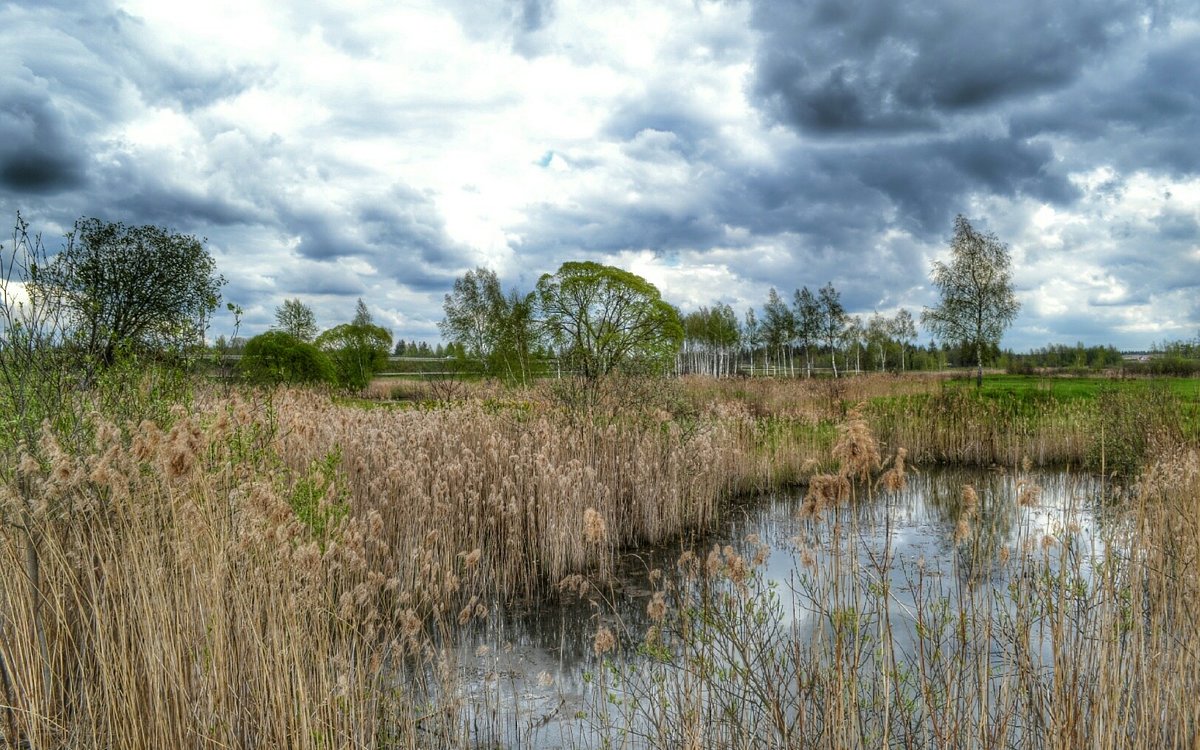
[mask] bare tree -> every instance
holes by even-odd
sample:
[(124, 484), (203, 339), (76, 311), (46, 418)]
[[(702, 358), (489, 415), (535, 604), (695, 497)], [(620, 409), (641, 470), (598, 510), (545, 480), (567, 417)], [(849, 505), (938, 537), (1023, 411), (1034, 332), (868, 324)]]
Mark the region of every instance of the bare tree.
[(951, 258), (949, 264), (934, 260), (931, 276), (934, 285), (941, 293), (941, 303), (933, 308), (924, 308), (921, 317), (921, 324), (942, 341), (975, 348), (977, 368), (977, 386), (982, 386), (983, 352), (986, 345), (998, 344), (1006, 328), (1012, 323), (1020, 309), (1011, 280), (1011, 262), (1008, 247), (993, 234), (977, 232), (963, 215), (955, 218), (955, 230), (951, 245)]
[(316, 336), (318, 331), (315, 314), (312, 309), (297, 298), (285, 300), (275, 311), (277, 328), (291, 335), (304, 342), (311, 342)]

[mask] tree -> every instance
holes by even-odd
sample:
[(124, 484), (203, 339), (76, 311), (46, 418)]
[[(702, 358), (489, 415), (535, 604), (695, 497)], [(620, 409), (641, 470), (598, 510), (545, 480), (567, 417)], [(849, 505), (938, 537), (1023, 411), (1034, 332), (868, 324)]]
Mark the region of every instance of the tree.
[(683, 317), (683, 325), (685, 334), (684, 351), (681, 356), (681, 371), (706, 374), (715, 377), (729, 374), (733, 371), (739, 340), (738, 320), (730, 305), (718, 303), (712, 308), (704, 307)]
[(820, 289), (818, 293), (820, 332), (830, 350), (834, 378), (838, 377), (836, 362), (837, 343), (844, 329), (846, 313), (840, 301), (840, 294), (830, 282)]
[(451, 292), (445, 296), (443, 307), (445, 315), (438, 325), (444, 337), (461, 346), (466, 356), (480, 361), (486, 374), (503, 375), (511, 381), (526, 382), (529, 376), (529, 362), (536, 340), (533, 317), (532, 295), (523, 295), (514, 290), (506, 297), (495, 271), (480, 267), (457, 279)]
[(70, 317), (72, 329), (89, 354), (96, 356), (103, 365), (111, 365), (122, 347), (143, 346), (156, 349), (181, 348), (202, 343), (206, 317), (217, 307), (224, 278), (215, 273), (215, 262), (198, 238), (147, 225), (138, 227), (91, 218), (78, 220), (67, 237), (65, 247), (46, 266), (38, 268), (32, 277), (33, 292), (62, 305)]
[(336, 326), (317, 337), (315, 345), (329, 356), (333, 363), (339, 385), (350, 390), (359, 390), (366, 387), (374, 375), (386, 366), (392, 345), (391, 334), (387, 329), (371, 324), (348, 323)]
[(883, 315), (875, 310), (867, 323), (866, 332), (869, 345), (874, 346), (877, 352), (877, 369), (884, 372), (887, 368), (887, 351), (890, 346), (893, 332), (893, 327), (890, 321)]
[(366, 326), (375, 325), (375, 320), (371, 315), (371, 311), (367, 309), (367, 303), (362, 301), (362, 297), (358, 297), (358, 304), (354, 306), (354, 319), (350, 321), (353, 325), (360, 326)]
[(941, 302), (937, 307), (923, 309), (920, 322), (941, 341), (973, 349), (977, 367), (977, 386), (982, 386), (984, 351), (998, 345), (1005, 329), (1012, 323), (1020, 309), (1011, 280), (1009, 248), (992, 233), (981, 233), (975, 230), (964, 216), (960, 215), (955, 218), (954, 236), (951, 242), (951, 258), (949, 263), (934, 261), (931, 274), (932, 283), (940, 292)]
[(750, 359), (750, 375), (754, 374), (754, 355), (757, 348), (761, 343), (761, 326), (757, 320), (755, 312), (753, 308), (748, 308), (745, 314), (741, 338), (743, 344), (746, 349)]
[(787, 355), (795, 335), (795, 320), (791, 310), (782, 299), (774, 287), (769, 289), (767, 301), (764, 306), (761, 327), (762, 336), (767, 349), (775, 353), (777, 368), (786, 365), (789, 360)]
[(899, 344), (901, 357), (901, 371), (906, 371), (906, 349), (916, 340), (917, 334), (912, 314), (905, 308), (900, 308), (891, 322), (891, 334)]
[(797, 338), (805, 353), (807, 377), (811, 377), (812, 371), (812, 344), (820, 339), (821, 317), (821, 308), (815, 296), (806, 286), (794, 293), (794, 311)]
[(443, 306), (444, 318), (437, 324), (445, 338), (463, 345), (467, 356), (478, 359), (486, 364), (500, 337), (501, 321), (505, 300), (498, 277), (494, 271), (480, 267), (455, 280), (452, 292), (445, 295)]
[[(861, 373), (861, 352), (864, 340), (867, 336), (867, 331), (861, 316), (855, 315), (853, 316), (847, 316), (846, 325), (843, 336), (848, 345), (853, 348), (855, 359), (855, 369), (856, 373)], [(849, 368), (848, 355), (847, 356), (847, 370)]]
[(272, 330), (251, 338), (246, 344), (238, 367), (242, 376), (251, 382), (261, 384), (299, 383), (310, 384), (322, 383), (331, 384), (337, 381), (335, 368), (329, 356), (315, 346), (286, 331)]
[(522, 295), (514, 289), (506, 299), (500, 317), (499, 335), (493, 350), (491, 370), (498, 372), (502, 372), (508, 380), (522, 383), (526, 383), (532, 375), (530, 365), (538, 339), (534, 315), (535, 301), (532, 293)]
[(618, 369), (635, 366), (660, 371), (670, 365), (682, 343), (683, 331), (677, 311), (662, 299), (658, 289), (640, 276), (624, 270), (591, 262), (566, 262), (553, 275), (545, 274), (539, 280), (535, 291), (537, 308), (544, 332), (572, 367), (587, 379), (595, 379)]
[(275, 316), (278, 329), (291, 335), (303, 342), (311, 342), (317, 334), (317, 328), (315, 315), (312, 309), (297, 298), (293, 299), (286, 299), (283, 304), (276, 308)]

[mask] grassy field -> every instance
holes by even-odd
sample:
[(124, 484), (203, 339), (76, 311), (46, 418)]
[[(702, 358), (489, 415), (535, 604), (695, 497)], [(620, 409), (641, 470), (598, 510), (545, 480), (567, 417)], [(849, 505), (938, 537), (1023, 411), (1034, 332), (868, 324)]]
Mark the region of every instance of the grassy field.
[[(900, 463), (1080, 467), (1143, 483), (1124, 509), (1132, 535), (1109, 588), (1092, 592), (1098, 609), (1086, 632), (1104, 648), (1063, 651), (1062, 684), (1016, 678), (1010, 689), (1039, 691), (1043, 723), (1016, 735), (1032, 747), (1188, 745), (1196, 726), (1189, 712), (1171, 714), (1198, 686), (1196, 671), (1172, 660), (1200, 650), (1194, 608), (1199, 557), (1196, 382), (989, 378), (982, 390), (939, 378), (874, 376), (837, 380), (626, 380), (596, 385), (548, 380), (518, 391), (480, 382), (442, 391), (376, 386), (352, 400), (303, 390), (260, 391), (130, 374), (120, 384), (63, 392), (31, 440), (7, 432), (0, 499), (0, 558), (9, 574), (0, 579), (0, 746), (37, 748), (286, 747), (423, 747), (434, 736), (466, 746), (461, 695), (450, 656), (457, 629), (512, 601), (536, 601), (573, 574), (604, 579), (619, 549), (660, 541), (712, 523), (731, 496), (792, 484), (810, 487), (811, 502), (833, 507), (847, 501), (850, 482), (895, 483)], [(814, 690), (827, 734), (701, 735), (699, 746), (879, 746), (892, 730), (866, 721), (872, 710), (896, 710), (890, 692), (865, 704), (849, 695), (873, 673), (821, 660), (840, 651), (829, 651), (795, 662), (833, 668)], [(907, 688), (927, 697), (968, 680), (978, 662), (963, 661), (908, 678)], [(940, 734), (942, 747), (959, 747), (984, 695), (977, 690), (937, 715), (957, 729)], [(1033, 625), (1078, 599), (1052, 586), (1026, 590)], [(722, 557), (708, 581), (740, 596), (742, 567)], [(763, 609), (717, 609), (735, 630)], [(787, 714), (789, 707), (768, 698), (746, 707)], [(1184, 722), (1152, 724), (1166, 712)], [(687, 694), (668, 696), (686, 710)]]
[[(1156, 389), (1165, 389), (1177, 397), (1194, 402), (1200, 398), (1200, 379), (1190, 378), (1130, 378), (1084, 377), (1048, 377), (1013, 375), (987, 375), (979, 389), (981, 395), (991, 398), (1003, 398), (1008, 397), (1042, 399), (1056, 401), (1093, 400), (1103, 393), (1112, 391), (1142, 393)], [(966, 389), (977, 389), (973, 379), (952, 379), (944, 381), (947, 387)]]

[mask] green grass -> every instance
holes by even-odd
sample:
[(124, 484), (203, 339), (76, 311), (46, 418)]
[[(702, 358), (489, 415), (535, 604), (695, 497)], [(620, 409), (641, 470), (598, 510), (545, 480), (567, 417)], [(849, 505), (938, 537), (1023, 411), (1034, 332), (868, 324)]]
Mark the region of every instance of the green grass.
[(1174, 395), (1183, 399), (1200, 400), (1200, 379), (1182, 378), (1134, 378), (1120, 379), (1097, 377), (1057, 377), (1010, 375), (985, 375), (982, 388), (976, 389), (974, 379), (957, 379), (946, 381), (945, 387), (977, 391), (981, 396), (996, 398), (1011, 396), (1059, 401), (1092, 400), (1102, 393), (1114, 391), (1142, 393), (1154, 388), (1165, 388)]
[(995, 375), (986, 377), (981, 388), (971, 380), (952, 380), (929, 392), (872, 398), (867, 411), (872, 426), (886, 443), (908, 447), (915, 461), (1015, 465), (1028, 455), (1037, 465), (1066, 465), (1133, 475), (1164, 441), (1196, 442), (1200, 437), (1200, 380), (1174, 378), (1118, 379)]

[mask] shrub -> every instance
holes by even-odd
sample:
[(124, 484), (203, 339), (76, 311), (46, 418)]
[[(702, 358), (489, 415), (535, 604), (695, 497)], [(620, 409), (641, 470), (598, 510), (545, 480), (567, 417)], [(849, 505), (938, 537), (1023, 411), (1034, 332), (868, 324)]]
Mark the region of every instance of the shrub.
[(314, 345), (304, 342), (292, 335), (282, 331), (269, 331), (253, 338), (247, 342), (240, 365), (241, 375), (250, 381), (259, 384), (302, 383), (334, 383), (336, 379), (335, 369), (329, 357)]
[(315, 345), (330, 357), (338, 386), (354, 391), (362, 391), (376, 374), (388, 364), (388, 354), (391, 348), (391, 334), (382, 327), (367, 323), (352, 323), (336, 326), (317, 337)]

